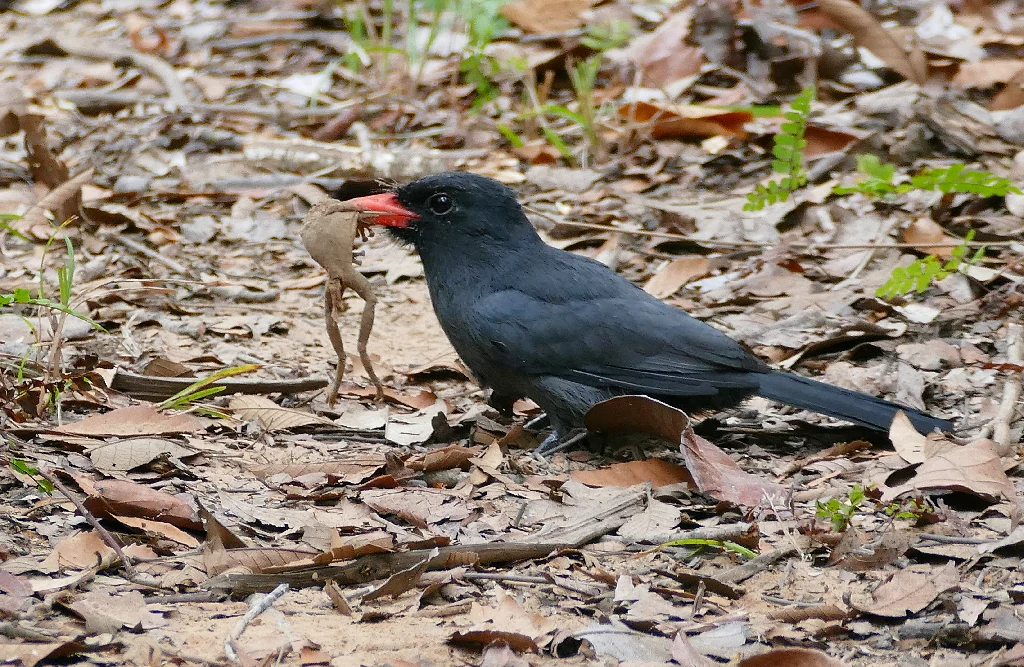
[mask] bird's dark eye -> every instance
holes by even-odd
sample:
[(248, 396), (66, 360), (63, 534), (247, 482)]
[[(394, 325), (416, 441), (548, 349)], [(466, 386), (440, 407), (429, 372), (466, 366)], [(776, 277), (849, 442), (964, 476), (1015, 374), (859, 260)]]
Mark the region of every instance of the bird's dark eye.
[(448, 213), (453, 209), (454, 203), (451, 197), (446, 194), (439, 193), (431, 196), (427, 202), (428, 207), (433, 214), (438, 215), (444, 215)]

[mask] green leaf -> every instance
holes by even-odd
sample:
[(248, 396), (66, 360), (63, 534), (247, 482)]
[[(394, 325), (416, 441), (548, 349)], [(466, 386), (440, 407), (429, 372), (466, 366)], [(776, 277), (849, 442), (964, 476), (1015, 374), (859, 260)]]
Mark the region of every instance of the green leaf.
[(257, 370), (260, 366), (256, 364), (247, 364), (228, 368), (214, 373), (191, 384), (174, 395), (161, 402), (158, 407), (166, 409), (181, 407), (189, 403), (221, 390), (225, 387), (209, 387), (209, 385), (221, 379)]
[(565, 160), (571, 164), (575, 163), (574, 157), (568, 147), (558, 134), (549, 128), (544, 127), (542, 131), (549, 143), (556, 148)]
[(508, 126), (503, 124), (497, 124), (496, 128), (509, 142), (513, 147), (518, 148), (523, 146), (524, 144), (523, 140)]

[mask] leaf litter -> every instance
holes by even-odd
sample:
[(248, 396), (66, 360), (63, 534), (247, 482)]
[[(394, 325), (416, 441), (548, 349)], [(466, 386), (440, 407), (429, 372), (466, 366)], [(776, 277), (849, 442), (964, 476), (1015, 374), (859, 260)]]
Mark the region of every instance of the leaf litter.
[[(28, 666), (77, 659), (133, 663), (229, 664), (228, 644), (245, 665), (273, 656), (286, 664), (612, 664), (639, 659), (655, 664), (827, 665), (1016, 664), (1022, 653), (1019, 499), (1022, 241), (1019, 195), (919, 189), (877, 198), (832, 190), (864, 182), (856, 155), (869, 152), (894, 169), (894, 188), (928, 169), (963, 163), (1019, 185), (1024, 172), (1020, 59), (1023, 16), (1014, 3), (893, 3), (889, 9), (837, 0), (817, 3), (509, 3), (459, 19), (441, 3), (170, 5), (24, 2), (0, 9), (3, 92), (0, 107), (0, 455), (0, 615), (6, 619), (0, 653)], [(649, 401), (598, 406), (591, 418), (605, 444), (543, 460), (529, 455), (540, 439), (520, 426), (537, 408), (522, 400), (492, 409), (455, 358), (432, 313), (417, 258), (382, 238), (356, 239), (354, 219), (335, 250), (362, 252), (360, 265), (323, 263), (300, 247), (305, 207), (320, 198), (378, 193), (380, 183), (464, 167), (515, 185), (548, 242), (598, 258), (657, 296), (725, 330), (773, 363), (959, 418), (955, 437), (921, 436), (898, 419), (887, 438), (759, 401), (717, 415), (686, 415)], [(781, 111), (814, 73), (818, 92), (805, 133), (808, 187), (756, 214), (743, 211), (747, 193), (768, 177)], [(882, 299), (876, 293), (895, 270), (932, 256), (945, 263), (969, 237), (980, 258), (917, 292)], [(205, 377), (244, 363), (256, 371), (203, 385), (171, 407), (157, 405)], [(591, 92), (571, 87), (572, 72), (597, 55), (601, 66)], [(338, 290), (338, 277), (360, 287), (365, 306)], [(53, 303), (91, 318), (103, 331), (52, 308)], [(288, 583), (280, 598), (241, 600)], [(374, 308), (375, 335), (355, 337)], [(337, 325), (324, 343), (324, 302)], [(73, 278), (64, 304), (60, 275)]]

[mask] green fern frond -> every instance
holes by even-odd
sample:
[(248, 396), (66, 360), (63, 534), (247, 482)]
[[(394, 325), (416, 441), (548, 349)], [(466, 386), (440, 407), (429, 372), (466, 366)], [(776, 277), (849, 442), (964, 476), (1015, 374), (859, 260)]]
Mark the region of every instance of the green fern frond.
[(787, 200), (790, 194), (807, 183), (807, 175), (803, 165), (803, 152), (807, 145), (805, 134), (812, 101), (815, 93), (814, 87), (810, 86), (802, 91), (792, 102), (789, 110), (784, 115), (785, 121), (782, 125), (779, 133), (774, 136), (772, 168), (774, 172), (785, 176), (779, 181), (772, 180), (765, 184), (759, 184), (754, 191), (747, 194), (747, 202), (742, 209), (746, 211), (760, 211), (767, 205)]

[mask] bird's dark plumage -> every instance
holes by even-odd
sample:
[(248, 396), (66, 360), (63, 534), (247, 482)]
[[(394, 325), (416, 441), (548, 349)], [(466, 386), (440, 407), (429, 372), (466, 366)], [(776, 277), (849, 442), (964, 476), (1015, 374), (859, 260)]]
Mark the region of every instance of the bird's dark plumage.
[(399, 238), (414, 245), (422, 259), (427, 283), (437, 316), (452, 345), (480, 381), (502, 395), (529, 396), (548, 413), (556, 430), (563, 435), (582, 425), (585, 412), (597, 402), (622, 393), (647, 394), (692, 412), (734, 406), (754, 394), (879, 430), (887, 430), (897, 410), (903, 410), (920, 431), (951, 430), (950, 422), (862, 393), (836, 387), (772, 369), (722, 332), (655, 298), (600, 263), (544, 244), (526, 217), (511, 190), (492, 179), (467, 173), (451, 172), (422, 178), (398, 189), (395, 193), (358, 199), (366, 209), (386, 213), (377, 219)]

